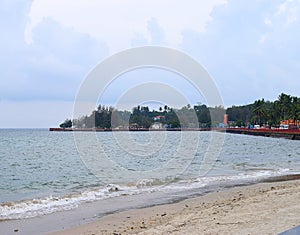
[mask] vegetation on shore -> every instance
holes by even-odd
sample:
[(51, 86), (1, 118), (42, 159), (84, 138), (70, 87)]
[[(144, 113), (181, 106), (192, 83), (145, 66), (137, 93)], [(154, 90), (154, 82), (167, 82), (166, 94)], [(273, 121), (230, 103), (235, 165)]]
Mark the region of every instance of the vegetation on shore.
[(266, 101), (263, 99), (256, 100), (254, 103), (242, 106), (234, 106), (227, 108), (226, 112), (228, 115), (230, 120), (235, 122), (236, 126), (245, 126), (250, 124), (255, 125), (255, 124), (262, 125), (275, 126), (279, 126), (281, 120), (286, 120), (291, 119), (295, 121), (300, 119), (300, 98), (282, 93), (281, 93), (275, 101)]
[(101, 105), (89, 115), (84, 116), (78, 119), (72, 120), (68, 119), (59, 126), (63, 128), (75, 127), (80, 128), (111, 128), (124, 127), (130, 125), (134, 125), (138, 127), (148, 128), (155, 123), (159, 123), (170, 128), (176, 128), (199, 127), (206, 128), (213, 127), (223, 122), (223, 117), (226, 112), (229, 117), (230, 124), (234, 126), (264, 125), (269, 126), (279, 126), (281, 120), (291, 119), (296, 120), (300, 120), (300, 98), (282, 93), (278, 97), (278, 99), (272, 102), (260, 99), (251, 104), (239, 106), (233, 106), (226, 109), (223, 107), (208, 107), (204, 104), (199, 104), (192, 106), (189, 104), (179, 109), (171, 108), (166, 105), (158, 110), (154, 110), (150, 111), (148, 106), (138, 106), (133, 108), (132, 111), (121, 111), (114, 108)]

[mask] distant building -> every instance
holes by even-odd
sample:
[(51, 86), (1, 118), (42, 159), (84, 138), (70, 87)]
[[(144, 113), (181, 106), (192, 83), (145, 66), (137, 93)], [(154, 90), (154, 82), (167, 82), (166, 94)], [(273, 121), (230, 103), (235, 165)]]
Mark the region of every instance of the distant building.
[(290, 120), (284, 120), (280, 121), (280, 125), (293, 125), (300, 126), (300, 120), (288, 119)]
[(300, 125), (300, 120), (296, 120), (291, 119), (287, 120), (282, 120), (280, 123), (280, 127), (278, 128), (283, 129), (298, 129)]
[(156, 122), (151, 125), (151, 129), (163, 129), (164, 127), (162, 123)]
[(152, 119), (155, 121), (164, 121), (165, 120), (165, 116), (156, 116)]

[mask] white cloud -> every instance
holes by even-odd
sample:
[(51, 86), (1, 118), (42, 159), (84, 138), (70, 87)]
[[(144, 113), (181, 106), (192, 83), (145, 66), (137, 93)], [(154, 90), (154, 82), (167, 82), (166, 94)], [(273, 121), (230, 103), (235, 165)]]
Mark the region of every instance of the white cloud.
[[(155, 0), (118, 0), (107, 1), (101, 0), (77, 1), (65, 0), (36, 0), (17, 4), (12, 1), (5, 1), (10, 7), (0, 7), (0, 27), (2, 31), (2, 42), (0, 49), (3, 55), (0, 59), (0, 108), (5, 112), (0, 118), (1, 127), (32, 126), (55, 126), (72, 114), (71, 101), (75, 96), (81, 81), (91, 68), (102, 59), (108, 56), (108, 45), (111, 53), (133, 46), (149, 45), (180, 46), (180, 49), (188, 53), (201, 63), (213, 77), (220, 89), (226, 105), (249, 103), (258, 98), (274, 99), (282, 92), (294, 95), (299, 95), (300, 86), (299, 82), (300, 40), (300, 0), (252, 1), (229, 0), (226, 5), (224, 0), (203, 1)], [(107, 97), (108, 104), (121, 94), (118, 90), (109, 90)], [(177, 86), (190, 96), (191, 90), (183, 86)], [(66, 104), (50, 104), (46, 102), (66, 102)], [(24, 34), (26, 24), (25, 34), (28, 44), (24, 44)], [(192, 103), (200, 100), (191, 96)], [(15, 117), (22, 117), (22, 124)], [(136, 78), (146, 78), (145, 74)], [(150, 80), (152, 74), (147, 74)], [(176, 83), (173, 79), (170, 84)]]
[(263, 34), (259, 40), (259, 43), (263, 44), (264, 43), (265, 43), (268, 37), (268, 34)]
[(272, 22), (269, 18), (265, 18), (264, 23), (266, 24), (264, 25), (271, 26), (272, 26)]
[[(216, 9), (213, 15), (214, 20), (209, 25), (205, 33), (185, 32), (185, 35), (182, 48), (204, 65), (215, 80), (220, 89), (225, 105), (240, 104), (246, 104), (251, 102), (260, 97), (267, 99), (273, 100), (282, 92), (290, 94), (299, 94), (299, 85), (297, 78), (299, 71), (299, 52), (300, 31), (298, 30), (300, 21), (287, 25), (286, 18), (286, 14), (275, 16), (277, 8), (282, 0), (275, 1), (271, 3), (267, 1), (250, 1), (230, 0), (226, 6)], [(296, 8), (300, 1), (298, 0), (291, 5)], [(269, 26), (265, 24), (269, 23), (268, 18), (273, 24)]]
[(279, 34), (288, 35), (286, 36), (290, 35), (287, 32), (293, 28), (297, 23), (298, 19), (300, 15), (300, 0), (285, 0), (285, 1), (269, 9), (277, 9), (274, 11), (269, 11), (267, 16), (264, 20), (263, 22), (266, 27), (267, 25), (266, 31), (262, 33), (258, 43), (262, 44), (266, 42), (266, 40), (272, 41), (270, 40), (278, 40), (278, 38), (283, 38), (278, 36)]
[(297, 7), (293, 7), (289, 10), (289, 14), (287, 16), (287, 24), (291, 24), (297, 21), (298, 17), (298, 14), (299, 12)]
[(208, 22), (212, 20), (211, 15), (213, 9), (218, 6), (225, 4), (227, 0), (218, 0), (204, 1), (190, 0), (186, 1), (176, 0), (166, 0), (162, 1), (158, 0), (113, 0), (109, 1), (103, 0), (91, 0), (87, 1), (81, 0), (76, 1), (68, 0), (35, 0), (32, 4), (25, 32), (25, 39), (28, 44), (33, 42), (32, 31), (46, 17), (50, 17), (56, 21), (81, 33), (85, 33), (107, 43), (111, 53), (130, 47), (132, 40), (138, 35), (150, 44), (153, 40), (148, 24), (153, 18), (159, 26), (164, 32), (164, 41), (167, 46), (177, 47), (182, 42), (182, 32), (186, 30), (191, 30), (197, 32), (204, 32)]
[(297, 21), (300, 13), (300, 1), (290, 0), (286, 0), (278, 6), (277, 10), (274, 15), (274, 17), (284, 17), (284, 22), (288, 25), (293, 23)]
[(278, 7), (278, 9), (275, 15), (280, 15), (286, 12), (287, 5), (287, 1), (283, 3), (281, 3)]

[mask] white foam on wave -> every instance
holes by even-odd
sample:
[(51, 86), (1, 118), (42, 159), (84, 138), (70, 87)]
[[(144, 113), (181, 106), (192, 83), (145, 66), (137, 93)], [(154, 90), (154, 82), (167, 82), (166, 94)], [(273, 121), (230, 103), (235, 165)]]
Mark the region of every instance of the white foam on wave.
[(220, 176), (212, 176), (202, 177), (191, 179), (181, 180), (175, 183), (168, 184), (163, 187), (163, 190), (180, 190), (200, 188), (211, 185), (215, 184), (219, 184), (231, 182), (238, 182), (242, 183), (244, 182), (255, 181), (275, 176), (279, 176), (284, 175), (291, 170), (289, 169), (280, 169), (278, 170), (261, 170), (254, 172), (245, 173), (241, 173), (236, 175)]
[(28, 218), (60, 211), (73, 209), (77, 207), (81, 204), (85, 202), (89, 202), (118, 196), (125, 194), (127, 195), (136, 193), (132, 190), (128, 190), (128, 188), (124, 187), (123, 188), (117, 185), (110, 184), (104, 188), (92, 189), (79, 193), (71, 194), (58, 197), (51, 196), (42, 198), (27, 200), (16, 202), (8, 202), (0, 204), (0, 220), (2, 220)]
[(76, 208), (82, 203), (95, 201), (113, 197), (133, 195), (148, 192), (148, 193), (160, 191), (169, 192), (202, 188), (206, 186), (223, 183), (238, 181), (238, 182), (253, 181), (269, 177), (283, 175), (290, 171), (289, 169), (281, 169), (279, 170), (265, 170), (247, 173), (241, 173), (236, 175), (222, 176), (213, 176), (201, 177), (192, 179), (180, 180), (176, 182), (165, 184), (154, 179), (143, 179), (138, 181), (135, 185), (127, 186), (123, 186), (111, 184), (103, 188), (95, 188), (84, 191), (80, 193), (76, 193), (57, 197), (53, 196), (16, 202), (9, 202), (0, 204), (0, 220), (19, 219), (33, 217), (65, 210), (70, 210)]

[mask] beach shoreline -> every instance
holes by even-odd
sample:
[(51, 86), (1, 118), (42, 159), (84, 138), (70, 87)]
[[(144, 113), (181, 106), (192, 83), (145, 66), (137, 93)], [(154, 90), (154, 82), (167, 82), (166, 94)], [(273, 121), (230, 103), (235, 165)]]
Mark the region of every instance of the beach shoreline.
[[(55, 213), (48, 215), (29, 219), (5, 221), (0, 222), (1, 233), (6, 234), (47, 234), (58, 235), (79, 234), (83, 235), (100, 234), (277, 234), (292, 228), (300, 224), (300, 217), (299, 213), (300, 207), (300, 181), (298, 176), (294, 177), (285, 177), (286, 181), (281, 181), (283, 180), (259, 183), (251, 185), (230, 187), (231, 188), (221, 188), (217, 191), (208, 193), (204, 195), (182, 200), (177, 202), (141, 208), (141, 206), (135, 207), (135, 205), (120, 208), (113, 213), (99, 214), (99, 207), (103, 212), (103, 203), (99, 202), (98, 207), (94, 203), (89, 203), (74, 210)], [(143, 195), (136, 195), (131, 201), (139, 200), (148, 199)], [(113, 199), (115, 203), (122, 203), (122, 197)], [(94, 213), (95, 217), (89, 220), (86, 214)], [(105, 205), (111, 210), (111, 203)]]
[(210, 193), (203, 196), (184, 200), (176, 203), (161, 205), (140, 209), (134, 209), (105, 216), (96, 221), (71, 228), (54, 233), (51, 235), (84, 234), (187, 234), (277, 234), (292, 228), (300, 224), (300, 217), (299, 213), (300, 207), (299, 201), (300, 197), (300, 180), (292, 180), (290, 181), (284, 181), (268, 183), (263, 183), (247, 186), (241, 186)]

